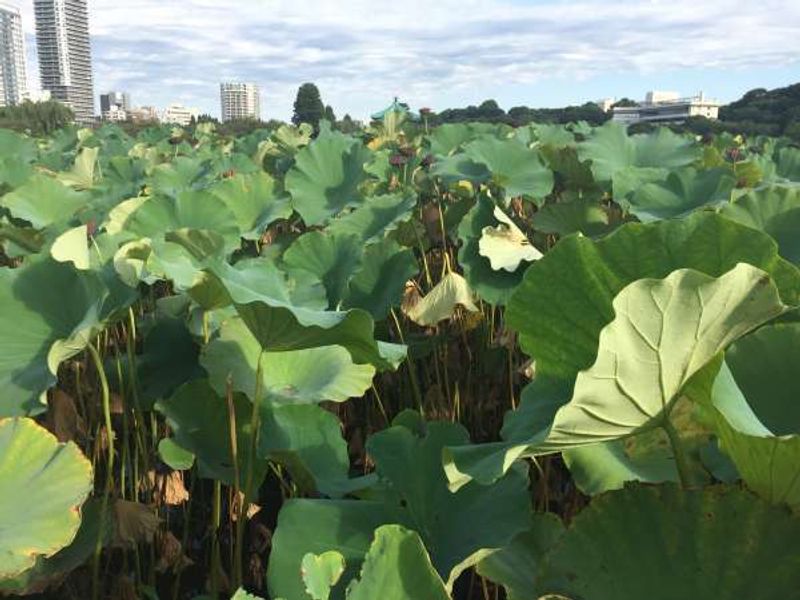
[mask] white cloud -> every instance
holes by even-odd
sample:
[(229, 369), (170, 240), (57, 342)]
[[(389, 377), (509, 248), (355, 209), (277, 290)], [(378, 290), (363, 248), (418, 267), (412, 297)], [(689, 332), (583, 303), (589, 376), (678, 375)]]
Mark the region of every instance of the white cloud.
[[(217, 83), (223, 79), (255, 80), (262, 85), (267, 116), (288, 117), (297, 84), (314, 80), (339, 113), (350, 112), (361, 117), (396, 93), (416, 104), (440, 108), (457, 92), (470, 99), (471, 90), (526, 85), (552, 78), (577, 81), (613, 72), (655, 73), (679, 69), (732, 69), (790, 65), (800, 57), (800, 3), (795, 0), (717, 0), (627, 1), (621, 0), (560, 2), (553, 0), (391, 0), (252, 0), (242, 1), (203, 0), (90, 0), (97, 90), (124, 86), (138, 102), (165, 104), (175, 99), (217, 112)], [(33, 31), (32, 1), (23, 2), (27, 30)]]

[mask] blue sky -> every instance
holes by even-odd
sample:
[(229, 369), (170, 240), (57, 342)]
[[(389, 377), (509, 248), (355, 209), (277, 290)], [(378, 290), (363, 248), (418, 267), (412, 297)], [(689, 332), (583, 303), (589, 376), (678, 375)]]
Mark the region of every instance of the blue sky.
[[(800, 81), (800, 0), (423, 0), (90, 0), (96, 93), (118, 88), (131, 93), (134, 104), (163, 106), (177, 101), (215, 115), (219, 114), (218, 85), (221, 80), (256, 81), (262, 88), (263, 118), (289, 118), (296, 89), (304, 81), (316, 81), (326, 103), (332, 104), (339, 116), (347, 112), (358, 119), (386, 106), (396, 94), (415, 107), (443, 108), (476, 104), (493, 97), (505, 108), (522, 104), (538, 107), (567, 105), (608, 97), (642, 97), (649, 89), (672, 90), (688, 95), (703, 89), (708, 96), (729, 102), (753, 87), (777, 87)], [(35, 78), (32, 0), (15, 0), (22, 10), (30, 45), (31, 78)]]

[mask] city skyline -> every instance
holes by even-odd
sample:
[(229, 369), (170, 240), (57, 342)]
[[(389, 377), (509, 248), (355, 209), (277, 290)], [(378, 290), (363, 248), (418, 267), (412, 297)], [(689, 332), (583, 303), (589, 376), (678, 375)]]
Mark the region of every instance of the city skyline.
[[(339, 118), (346, 113), (361, 119), (376, 109), (376, 93), (401, 97), (413, 105), (439, 109), (469, 105), (494, 97), (504, 109), (519, 104), (541, 107), (577, 104), (610, 96), (642, 98), (649, 89), (671, 89), (688, 96), (702, 90), (728, 103), (754, 87), (780, 87), (800, 80), (800, 4), (784, 0), (738, 6), (716, 0), (700, 5), (686, 1), (612, 2), (540, 0), (465, 1), (444, 0), (433, 7), (413, 0), (399, 8), (388, 2), (349, 1), (347, 10), (318, 3), (271, 2), (269, 11), (257, 2), (232, 8), (206, 0), (171, 2), (138, 1), (135, 8), (106, 0), (96, 0), (90, 4), (97, 90), (127, 89), (139, 104), (165, 106), (176, 101), (220, 117), (219, 83), (225, 81), (254, 81), (261, 86), (265, 118), (289, 119), (297, 86), (308, 80), (319, 85), (324, 102), (333, 106)], [(31, 64), (32, 30), (30, 2), (20, 2)], [(302, 25), (311, 15), (316, 27)], [(778, 48), (773, 40), (785, 40)]]
[(28, 84), (25, 42), (20, 11), (17, 7), (0, 1), (0, 106), (17, 104), (28, 96)]

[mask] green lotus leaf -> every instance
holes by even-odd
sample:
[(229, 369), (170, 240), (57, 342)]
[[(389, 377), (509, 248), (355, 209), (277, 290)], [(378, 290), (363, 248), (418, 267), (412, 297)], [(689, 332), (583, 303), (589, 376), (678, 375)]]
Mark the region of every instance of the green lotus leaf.
[(348, 207), (360, 205), (363, 199), (358, 187), (368, 177), (363, 167), (370, 159), (371, 153), (358, 139), (335, 132), (330, 132), (320, 136), (298, 152), (295, 157), (295, 164), (287, 174), (285, 180), (285, 187), (292, 197), (292, 204), (308, 226), (321, 224)]
[(350, 213), (332, 221), (326, 229), (335, 236), (342, 234), (351, 234), (357, 236), (363, 244), (371, 244), (379, 241), (405, 221), (409, 219), (416, 204), (415, 195), (396, 193), (365, 198), (364, 203)]
[(785, 147), (780, 150), (777, 155), (777, 175), (792, 182), (800, 182), (800, 148)]
[(64, 184), (79, 190), (88, 190), (94, 187), (95, 183), (95, 171), (100, 148), (83, 147), (76, 157), (73, 167), (69, 171), (63, 172), (58, 174), (58, 179)]
[[(55, 588), (76, 569), (87, 563), (94, 553), (101, 534), (102, 501), (96, 498), (87, 500), (81, 508), (80, 526), (71, 542), (50, 557), (37, 556), (35, 565), (22, 573), (9, 579), (0, 579), (0, 594), (26, 595), (47, 593), (48, 589)], [(102, 541), (106, 545), (112, 540), (114, 526), (112, 519), (107, 515)]]
[(86, 270), (90, 268), (91, 264), (88, 242), (88, 230), (86, 225), (81, 226), (69, 229), (56, 238), (50, 249), (50, 253), (53, 259), (58, 262), (71, 262), (78, 270)]
[[(800, 508), (800, 431), (780, 436), (776, 435), (762, 424), (739, 388), (729, 368), (724, 363), (714, 384), (711, 399), (703, 402), (706, 416), (713, 425), (718, 436), (720, 448), (733, 460), (741, 477), (751, 489), (771, 503), (786, 503), (794, 509)], [(765, 387), (770, 387), (769, 373), (764, 373), (763, 380)], [(754, 403), (765, 401), (763, 397), (754, 399)]]
[(537, 372), (573, 381), (578, 372), (589, 367), (595, 359), (600, 330), (613, 320), (612, 300), (625, 286), (641, 278), (663, 278), (676, 269), (689, 268), (719, 277), (741, 262), (751, 264), (769, 273), (779, 290), (784, 303), (791, 306), (800, 303), (800, 272), (778, 256), (776, 245), (770, 237), (712, 214), (698, 212), (683, 219), (646, 224), (627, 224), (597, 242), (577, 235), (564, 238), (540, 260), (531, 265), (508, 307), (507, 316), (509, 326), (520, 333), (520, 347), (536, 359)]
[(348, 295), (343, 308), (358, 308), (368, 311), (376, 321), (386, 318), (391, 309), (400, 305), (407, 281), (419, 273), (419, 268), (415, 255), (411, 250), (403, 248), (391, 239), (385, 239), (379, 242), (366, 247), (361, 265), (350, 280)]
[(336, 345), (342, 346), (348, 350), (356, 363), (363, 364), (369, 363), (379, 368), (394, 368), (391, 361), (386, 359), (374, 338), (374, 322), (367, 312), (357, 309), (342, 311), (321, 311), (293, 304), (286, 284), (260, 270), (250, 269), (243, 272), (225, 264), (219, 264), (208, 270), (225, 289), (240, 316), (263, 349), (268, 352), (298, 350), (323, 346)]
[(486, 166), (491, 173), (491, 180), (504, 190), (507, 201), (514, 197), (522, 196), (533, 199), (538, 204), (543, 203), (543, 198), (552, 191), (554, 181), (552, 171), (545, 166), (538, 151), (527, 147), (514, 139), (501, 140), (490, 136), (484, 136), (467, 144), (464, 148), (465, 155), (475, 162)]
[(664, 182), (646, 183), (634, 191), (623, 205), (643, 222), (676, 217), (701, 207), (718, 205), (730, 200), (731, 193), (736, 182), (727, 169), (721, 168), (699, 171), (691, 167), (684, 167), (670, 172)]
[[(344, 501), (290, 500), (280, 511), (267, 578), (273, 595), (301, 599), (303, 587), (297, 567), (305, 553), (337, 550), (345, 556), (347, 567), (345, 580), (352, 578), (367, 552), (374, 530), (383, 524), (395, 523), (416, 531), (430, 553), (434, 567), (449, 589), (459, 574), (477, 562), (492, 550), (503, 547), (528, 526), (530, 506), (527, 490), (527, 478), (522, 470), (514, 469), (504, 478), (490, 486), (470, 484), (453, 494), (448, 490), (446, 477), (441, 469), (441, 453), (444, 446), (465, 442), (469, 437), (461, 425), (441, 422), (425, 423), (411, 413), (404, 413), (396, 419), (392, 427), (369, 438), (367, 448), (375, 462), (378, 475), (387, 488), (377, 501)], [(340, 590), (334, 590), (334, 598), (344, 597)]]
[(437, 158), (430, 170), (431, 175), (438, 177), (444, 182), (449, 185), (456, 184), (462, 181), (467, 181), (475, 183), (482, 183), (491, 179), (492, 173), (486, 165), (475, 161), (463, 153)]
[[(451, 448), (447, 469), (454, 488), (473, 477), (489, 482), (523, 454), (544, 454), (619, 439), (657, 427), (671, 427), (673, 406), (690, 380), (736, 339), (784, 312), (777, 289), (764, 272), (743, 262), (717, 279), (690, 269), (677, 270), (664, 279), (641, 279), (627, 286), (614, 298), (613, 307), (616, 317), (600, 334), (596, 362), (588, 369), (578, 373), (570, 401), (557, 410), (550, 428), (543, 431), (528, 430), (527, 437), (486, 448)], [(484, 460), (476, 462), (476, 454)]]
[(449, 600), (450, 596), (441, 578), (433, 567), (429, 556), (419, 536), (413, 531), (398, 525), (385, 525), (375, 530), (375, 537), (365, 557), (359, 579), (351, 582), (347, 590), (347, 600), (373, 600), (379, 598), (383, 600)]
[[(135, 299), (135, 292), (127, 288), (121, 291), (103, 272), (79, 271), (70, 263), (58, 263), (47, 257), (16, 269), (0, 268), (0, 339), (6, 340), (0, 358), (0, 383), (5, 391), (5, 398), (0, 404), (0, 416), (37, 415), (46, 409), (43, 399), (44, 392), (55, 383), (58, 365), (63, 361), (81, 352), (89, 341), (117, 311), (128, 306)], [(42, 293), (42, 290), (59, 290), (58, 294)]]
[(53, 435), (30, 419), (20, 418), (0, 419), (0, 546), (0, 580), (13, 577), (34, 566), (38, 557), (50, 557), (69, 544), (76, 535), (81, 522), (80, 507), (92, 489), (93, 479), (91, 464), (73, 443), (60, 444)]
[[(232, 486), (236, 480), (233, 460), (230, 427), (231, 418), (225, 397), (221, 397), (212, 389), (207, 380), (198, 379), (182, 385), (170, 398), (157, 401), (154, 408), (164, 416), (172, 432), (172, 440), (178, 446), (196, 457), (199, 477), (213, 479)], [(245, 487), (248, 470), (248, 458), (252, 444), (252, 430), (251, 425), (252, 405), (243, 394), (234, 394), (233, 399), (239, 480), (243, 492), (250, 496)], [(256, 460), (253, 466), (252, 487), (249, 493), (259, 488), (267, 469), (266, 461)]]
[(542, 207), (532, 218), (532, 222), (535, 229), (544, 233), (557, 234), (564, 236), (574, 233), (581, 233), (587, 236), (592, 237), (607, 233), (609, 229), (609, 221), (608, 214), (596, 203), (577, 200), (569, 202), (549, 203)]
[(473, 294), (466, 280), (460, 275), (454, 272), (450, 272), (418, 302), (406, 310), (407, 316), (416, 323), (423, 326), (436, 326), (440, 321), (452, 318), (458, 306), (473, 313), (479, 311), (473, 300)]
[(180, 471), (191, 469), (195, 461), (195, 455), (180, 446), (171, 438), (162, 438), (158, 445), (158, 454), (160, 459), (173, 470)]
[(338, 582), (345, 568), (344, 556), (335, 551), (330, 551), (319, 555), (309, 553), (304, 556), (301, 565), (301, 573), (308, 594), (315, 600), (328, 600), (331, 588)]
[(239, 246), (240, 234), (235, 216), (222, 199), (207, 192), (184, 191), (180, 193), (174, 198), (167, 196), (154, 197), (141, 204), (125, 222), (125, 229), (136, 236), (162, 240), (165, 233), (189, 229), (210, 231), (222, 237), (225, 241), (227, 251)]
[(354, 234), (331, 234), (320, 231), (311, 231), (297, 238), (284, 254), (284, 264), (289, 274), (304, 271), (321, 280), (327, 292), (329, 310), (335, 310), (341, 306), (347, 295), (348, 282), (360, 265), (363, 253), (363, 242)]
[(175, 198), (183, 192), (200, 188), (210, 175), (209, 166), (199, 159), (179, 155), (172, 162), (156, 166), (151, 172), (150, 181), (153, 193)]
[(495, 205), (490, 199), (481, 196), (476, 203), (465, 216), (458, 227), (458, 236), (462, 243), (458, 253), (459, 262), (464, 272), (464, 276), (479, 297), (492, 304), (499, 305), (505, 305), (513, 292), (522, 280), (525, 269), (519, 269), (511, 273), (504, 270), (493, 270), (490, 261), (485, 257), (480, 255), (480, 240), (486, 227), (498, 226), (498, 222), (494, 215)]
[(750, 190), (730, 204), (723, 206), (720, 213), (727, 218), (747, 226), (766, 232), (777, 241), (780, 253), (783, 257), (797, 265), (800, 265), (800, 238), (797, 234), (800, 229), (800, 187), (772, 185), (755, 190)]
[(347, 443), (342, 436), (342, 426), (336, 416), (318, 406), (310, 405), (277, 406), (262, 401), (258, 455), (284, 465), (291, 475), (294, 482), (300, 489), (310, 493), (315, 491), (336, 498), (367, 486), (372, 480), (368, 477), (349, 479), (349, 457)]
[(258, 239), (265, 229), (272, 223), (280, 219), (286, 219), (291, 216), (292, 210), (287, 197), (279, 197), (275, 189), (275, 182), (268, 174), (262, 172), (254, 174), (239, 175), (224, 180), (211, 187), (208, 191), (222, 200), (235, 215), (236, 223), (244, 238), (249, 239)]
[(139, 196), (121, 202), (111, 209), (101, 226), (111, 235), (116, 235), (125, 231), (127, 221), (142, 205), (150, 199), (146, 196)]
[(496, 271), (503, 270), (509, 272), (513, 272), (517, 270), (522, 262), (531, 262), (542, 257), (542, 253), (537, 250), (519, 228), (498, 206), (494, 208), (494, 217), (501, 223), (496, 227), (488, 226), (483, 229), (479, 244), (479, 254), (489, 260), (492, 269)]
[(538, 600), (539, 596), (536, 592), (538, 581), (538, 571), (547, 553), (563, 536), (565, 528), (559, 517), (552, 513), (533, 513), (529, 529), (519, 534), (505, 547), (489, 555), (478, 563), (476, 570), (479, 575), (505, 588), (508, 600)]
[[(673, 600), (677, 598), (712, 598), (721, 600), (747, 598), (774, 600), (795, 597), (800, 585), (800, 521), (785, 510), (770, 506), (743, 490), (718, 486), (695, 491), (682, 491), (671, 485), (653, 487), (633, 486), (598, 497), (574, 519), (570, 527), (546, 558), (537, 594), (554, 593), (595, 600)], [(744, 569), (730, 568), (732, 564), (749, 565)]]
[(427, 137), (427, 142), (431, 153), (436, 156), (447, 156), (467, 142), (471, 140), (475, 137), (475, 132), (473, 127), (469, 124), (461, 123), (451, 124), (447, 123), (435, 128)]
[(360, 397), (370, 388), (376, 368), (369, 364), (354, 364), (349, 352), (341, 346), (322, 346), (282, 352), (264, 352), (258, 341), (240, 318), (236, 317), (224, 321), (217, 336), (206, 347), (201, 362), (208, 373), (211, 384), (219, 394), (225, 395), (229, 376), (234, 390), (245, 393), (252, 400), (255, 396), (258, 365), (260, 359), (262, 380), (259, 388), (269, 402), (277, 404), (296, 404), (317, 403), (328, 400), (342, 403), (352, 397)]
[(86, 206), (89, 200), (88, 194), (75, 191), (51, 177), (41, 174), (35, 174), (24, 184), (0, 198), (0, 204), (9, 210), (14, 217), (28, 222), (36, 229), (42, 229), (57, 223), (65, 222)]
[(674, 133), (666, 127), (660, 128), (653, 133), (628, 136), (626, 126), (613, 122), (608, 123), (595, 129), (588, 139), (578, 144), (578, 155), (581, 161), (592, 160), (591, 168), (598, 182), (611, 182), (615, 174), (634, 168), (646, 168), (673, 169), (690, 165), (700, 156), (700, 149), (692, 139)]
[[(14, 189), (24, 184), (34, 173), (34, 169), (30, 164), (19, 157), (13, 156), (4, 158), (0, 158), (0, 193), (6, 192), (10, 189)], [(0, 141), (0, 146), (2, 145), (2, 141)]]
[(0, 157), (5, 158), (17, 157), (27, 163), (34, 161), (38, 153), (37, 146), (35, 140), (7, 129), (0, 129)]
[[(244, 589), (240, 588), (235, 593), (231, 598), (231, 600), (264, 600), (260, 597), (247, 593)], [(283, 600), (278, 598), (275, 600)]]

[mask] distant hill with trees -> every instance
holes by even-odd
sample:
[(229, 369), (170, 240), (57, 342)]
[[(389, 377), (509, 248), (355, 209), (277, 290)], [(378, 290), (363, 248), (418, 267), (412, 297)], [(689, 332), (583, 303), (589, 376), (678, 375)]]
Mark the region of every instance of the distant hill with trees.
[(757, 134), (776, 136), (784, 135), (793, 139), (800, 141), (800, 82), (786, 87), (769, 90), (762, 88), (757, 88), (749, 91), (739, 100), (720, 108), (720, 120), (728, 129), (735, 129), (743, 133), (752, 135)]
[(589, 102), (579, 106), (569, 106), (561, 108), (532, 108), (525, 106), (516, 106), (505, 112), (494, 99), (489, 99), (477, 106), (471, 105), (464, 108), (446, 109), (429, 117), (430, 124), (435, 125), (451, 123), (478, 121), (493, 123), (503, 123), (514, 126), (521, 126), (532, 122), (545, 123), (566, 123), (583, 120), (597, 126), (610, 119), (610, 113), (606, 113), (595, 103)]

